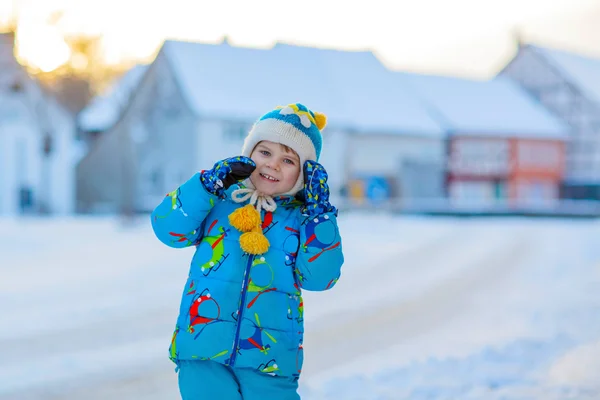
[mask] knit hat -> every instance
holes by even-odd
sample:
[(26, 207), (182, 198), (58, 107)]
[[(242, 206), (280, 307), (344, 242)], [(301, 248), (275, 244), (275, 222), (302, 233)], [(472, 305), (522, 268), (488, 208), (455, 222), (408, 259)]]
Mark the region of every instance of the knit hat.
[[(300, 172), (294, 187), (284, 195), (294, 195), (302, 189), (304, 182), (303, 166), (306, 160), (318, 161), (322, 150), (322, 132), (328, 120), (324, 114), (312, 111), (300, 103), (296, 103), (285, 106), (280, 106), (265, 114), (256, 122), (246, 138), (242, 150), (242, 155), (249, 158), (258, 143), (265, 140), (286, 145), (295, 151), (300, 159)], [(251, 182), (248, 178), (245, 182), (246, 187), (235, 190), (232, 194), (232, 199), (237, 202), (243, 202), (250, 199), (250, 204), (229, 214), (229, 221), (233, 227), (243, 232), (240, 238), (240, 247), (249, 254), (263, 254), (269, 249), (269, 243), (262, 233), (262, 223), (259, 210), (274, 211), (276, 208), (276, 204), (271, 197), (257, 193)]]
[[(322, 150), (322, 131), (326, 125), (327, 119), (325, 114), (311, 111), (305, 106), (299, 103), (284, 106), (280, 106), (262, 116), (254, 125), (245, 140), (242, 150), (242, 155), (249, 157), (257, 144), (261, 141), (265, 140), (286, 145), (295, 151), (300, 159), (300, 169), (306, 160), (318, 161)], [(303, 174), (300, 172), (297, 182), (290, 191), (284, 194), (294, 195), (302, 189), (303, 183)]]

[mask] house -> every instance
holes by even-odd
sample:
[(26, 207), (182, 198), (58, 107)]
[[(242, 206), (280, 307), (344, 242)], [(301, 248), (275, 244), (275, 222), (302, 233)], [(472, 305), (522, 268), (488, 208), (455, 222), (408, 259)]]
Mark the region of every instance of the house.
[(134, 91), (147, 69), (147, 65), (139, 64), (130, 69), (113, 84), (110, 86), (106, 92), (93, 98), (91, 102), (83, 109), (78, 114), (76, 120), (79, 139), (88, 147), (92, 145), (95, 139), (104, 132), (110, 129), (119, 119), (122, 113), (127, 106), (131, 95)]
[(481, 81), (450, 77), (409, 74), (403, 74), (404, 78), (448, 132), (447, 153), (447, 195), (452, 205), (462, 207), (518, 206), (539, 207), (551, 204), (559, 198), (559, 190), (564, 171), (565, 143), (570, 132), (570, 127), (550, 112), (510, 79), (501, 77), (486, 81)]
[(367, 51), (342, 51), (278, 44), (269, 49), (235, 47), (225, 42), (217, 45), (167, 40), (141, 79), (119, 119), (110, 129), (100, 136), (77, 168), (78, 209), (83, 212), (113, 211), (130, 212), (149, 211), (169, 192), (198, 170), (210, 168), (216, 160), (239, 154), (244, 138), (254, 122), (259, 116), (278, 105), (301, 102), (313, 109), (327, 114), (329, 123), (324, 132), (325, 145), (321, 161), (330, 173), (330, 184), (333, 196), (337, 196), (354, 181), (351, 191), (358, 197), (370, 195), (360, 180), (376, 178), (381, 180), (394, 179), (403, 159), (435, 159), (439, 164), (444, 156), (444, 132), (418, 101), (406, 94), (402, 87), (372, 53)]
[(25, 213), (64, 214), (72, 213), (74, 209), (74, 167), (77, 155), (74, 139), (75, 130), (73, 117), (58, 102), (53, 96), (46, 92), (38, 82), (32, 78), (16, 60), (14, 56), (14, 33), (0, 34), (0, 215), (13, 215)]
[(600, 55), (596, 58), (584, 56), (560, 50), (541, 47), (529, 44), (522, 44), (514, 57), (500, 73), (518, 83), (532, 96), (549, 110), (572, 126), (572, 130), (567, 148), (565, 179), (562, 188), (562, 197), (570, 199), (600, 200)]

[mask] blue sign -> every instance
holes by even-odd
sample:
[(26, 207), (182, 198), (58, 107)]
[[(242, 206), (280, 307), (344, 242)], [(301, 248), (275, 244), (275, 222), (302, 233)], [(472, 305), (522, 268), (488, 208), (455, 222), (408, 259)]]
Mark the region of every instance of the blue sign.
[(365, 179), (365, 195), (370, 201), (375, 202), (381, 202), (389, 199), (391, 195), (391, 188), (386, 178), (380, 177), (370, 177)]

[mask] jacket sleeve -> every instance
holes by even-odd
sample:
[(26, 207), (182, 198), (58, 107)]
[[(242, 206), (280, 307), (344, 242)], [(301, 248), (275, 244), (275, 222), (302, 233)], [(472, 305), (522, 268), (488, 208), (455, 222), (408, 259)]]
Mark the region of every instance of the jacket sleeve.
[(341, 270), (344, 260), (341, 239), (337, 222), (336, 212), (331, 212), (311, 217), (303, 216), (300, 228), (300, 243), (295, 266), (295, 273), (298, 286), (306, 290), (315, 291), (323, 291), (332, 288), (337, 282), (341, 274)]
[(217, 197), (207, 192), (200, 180), (200, 173), (197, 173), (177, 189), (167, 195), (163, 200), (153, 211), (151, 215), (152, 228), (156, 236), (160, 241), (168, 246), (176, 248), (182, 248), (194, 245), (198, 242), (202, 233), (202, 227), (204, 220), (214, 205)]

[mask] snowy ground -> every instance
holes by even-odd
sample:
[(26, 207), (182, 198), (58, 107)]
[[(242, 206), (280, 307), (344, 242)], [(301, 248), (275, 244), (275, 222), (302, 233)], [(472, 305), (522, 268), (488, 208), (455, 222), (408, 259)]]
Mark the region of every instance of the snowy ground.
[[(330, 293), (305, 293), (306, 357), (301, 386), (302, 399), (365, 399), (600, 399), (600, 222), (592, 221), (502, 219), (442, 219), (353, 214), (340, 218), (347, 262), (342, 279)], [(58, 399), (123, 399), (166, 400), (179, 398), (172, 365), (166, 356), (192, 249), (174, 250), (161, 245), (153, 236), (145, 219), (139, 225), (123, 227), (118, 220), (99, 218), (74, 219), (0, 219), (0, 400)]]

